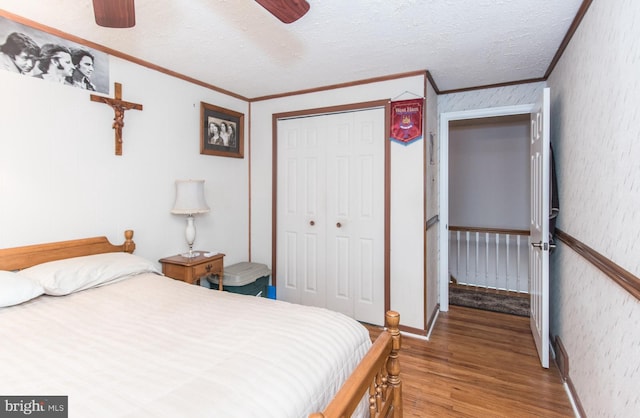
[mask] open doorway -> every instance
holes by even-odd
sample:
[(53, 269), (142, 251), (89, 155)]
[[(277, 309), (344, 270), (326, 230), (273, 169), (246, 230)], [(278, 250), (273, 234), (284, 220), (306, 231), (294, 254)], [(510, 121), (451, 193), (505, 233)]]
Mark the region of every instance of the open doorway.
[[(510, 250), (514, 245), (526, 251), (528, 247), (528, 240), (520, 238), (515, 231), (528, 229), (528, 210), (522, 215), (501, 206), (507, 193), (502, 186), (497, 192), (495, 186), (478, 183), (482, 176), (469, 182), (470, 170), (484, 170), (484, 180), (495, 182), (500, 176), (505, 177), (504, 170), (518, 172), (521, 179), (512, 184), (520, 184), (528, 171), (528, 158), (521, 162), (511, 161), (501, 167), (497, 167), (501, 155), (488, 155), (491, 150), (504, 144), (504, 138), (480, 139), (469, 141), (462, 148), (458, 142), (452, 146), (452, 139), (473, 135), (495, 122), (501, 121), (508, 125), (516, 125), (529, 120), (533, 105), (521, 105), (505, 107), (446, 113), (441, 114), (440, 121), (441, 144), (440, 149), (441, 172), (440, 179), (440, 290), (440, 309), (447, 312), (449, 305), (449, 288), (452, 278), (450, 264), (450, 234), (454, 233), (460, 242), (456, 243), (456, 271), (459, 277), (453, 277), (458, 283), (464, 274), (464, 282), (491, 288), (512, 288), (523, 291), (526, 282), (512, 284), (508, 283), (513, 275), (524, 268), (516, 261), (519, 257)], [(528, 207), (529, 201), (528, 183), (525, 190), (519, 190), (520, 202)], [(483, 157), (473, 161), (483, 167), (459, 159), (472, 158), (468, 153), (482, 152)], [(455, 187), (450, 176), (451, 170), (465, 171), (453, 179)], [(521, 143), (515, 147), (528, 150), (528, 140), (526, 147)], [(458, 157), (453, 164), (450, 159), (450, 154)], [(477, 225), (456, 225), (452, 223), (469, 223)], [(525, 135), (529, 133), (529, 123), (525, 122), (527, 127)], [(450, 227), (454, 227), (460, 231), (450, 231)], [(522, 170), (518, 170), (517, 164), (522, 164)], [(452, 211), (452, 203), (457, 206)], [(519, 199), (510, 199), (512, 203)], [(472, 207), (461, 207), (457, 205), (464, 205)]]
[(530, 325), (542, 367), (549, 368), (549, 254), (550, 250), (549, 233), (550, 208), (552, 200), (550, 196), (552, 190), (550, 168), (551, 164), (550, 131), (551, 120), (550, 109), (550, 90), (547, 86), (540, 93), (535, 104), (446, 113), (440, 114), (440, 130), (441, 138), (440, 159), (441, 163), (440, 180), (440, 210), (441, 222), (439, 230), (440, 248), (440, 307), (444, 312), (449, 309), (449, 183), (449, 148), (450, 144), (449, 127), (451, 121), (459, 120), (511, 115), (528, 114), (530, 118), (530, 174), (531, 178), (530, 191), (530, 235), (527, 240), (529, 269)]
[(530, 114), (513, 115), (450, 121), (449, 129), (449, 304), (529, 317), (529, 288), (528, 284), (529, 260), (528, 245), (530, 214)]

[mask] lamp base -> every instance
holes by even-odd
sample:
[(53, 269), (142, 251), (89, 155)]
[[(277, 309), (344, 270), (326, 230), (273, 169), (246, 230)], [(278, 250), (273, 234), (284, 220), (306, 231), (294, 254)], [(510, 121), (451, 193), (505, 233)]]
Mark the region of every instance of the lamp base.
[(193, 246), (195, 239), (196, 235), (196, 231), (194, 221), (194, 217), (191, 213), (187, 217), (187, 224), (185, 232), (185, 236), (187, 243), (189, 246), (189, 251), (180, 255), (186, 258), (196, 258), (199, 254), (193, 251)]

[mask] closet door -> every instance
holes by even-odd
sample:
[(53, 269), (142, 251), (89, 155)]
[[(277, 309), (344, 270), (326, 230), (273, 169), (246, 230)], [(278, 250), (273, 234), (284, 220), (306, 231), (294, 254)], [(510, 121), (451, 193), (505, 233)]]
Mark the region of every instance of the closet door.
[(278, 122), (278, 165), (277, 212), (277, 294), (279, 299), (302, 304), (322, 307), (326, 306), (325, 266), (326, 226), (325, 178), (326, 174), (326, 145), (327, 128), (320, 118), (287, 119)]
[(363, 111), (334, 114), (280, 121), (278, 127), (278, 209), (277, 250), (278, 298), (310, 305), (321, 306), (344, 313), (359, 320), (382, 325), (384, 317), (384, 109), (371, 109)]
[(335, 115), (335, 119), (329, 126), (327, 156), (327, 249), (326, 253), (327, 307), (365, 322), (382, 325), (384, 320), (384, 128), (384, 109), (372, 109), (371, 110)]

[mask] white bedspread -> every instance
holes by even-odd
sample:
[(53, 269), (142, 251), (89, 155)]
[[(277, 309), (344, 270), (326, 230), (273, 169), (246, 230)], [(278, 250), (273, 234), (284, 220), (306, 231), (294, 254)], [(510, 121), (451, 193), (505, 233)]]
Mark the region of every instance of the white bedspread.
[(309, 413), (322, 410), (371, 345), (367, 329), (346, 316), (323, 309), (306, 307), (273, 300), (215, 291), (151, 274), (144, 274), (125, 281), (61, 297), (43, 296), (18, 306), (0, 309), (0, 395), (68, 395), (70, 417), (82, 418), (113, 417), (275, 417), (306, 417)]

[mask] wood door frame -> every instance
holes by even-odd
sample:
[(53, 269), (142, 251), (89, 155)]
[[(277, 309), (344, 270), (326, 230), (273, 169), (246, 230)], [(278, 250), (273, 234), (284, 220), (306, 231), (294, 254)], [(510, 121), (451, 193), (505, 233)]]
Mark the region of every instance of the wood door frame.
[(390, 176), (391, 164), (390, 141), (386, 139), (390, 126), (390, 103), (388, 99), (381, 100), (301, 110), (272, 114), (272, 245), (272, 285), (276, 287), (277, 277), (277, 205), (278, 179), (277, 175), (278, 167), (277, 163), (278, 155), (278, 120), (300, 117), (308, 117), (356, 111), (362, 111), (377, 108), (385, 108), (384, 135), (385, 140), (384, 147), (384, 258), (384, 312), (390, 310), (390, 234)]
[(440, 150), (439, 157), (440, 161), (439, 186), (440, 191), (439, 206), (439, 245), (440, 249), (439, 266), (439, 285), (440, 291), (439, 297), (440, 311), (445, 312), (449, 310), (449, 296), (448, 292), (449, 278), (449, 236), (448, 232), (449, 214), (449, 177), (448, 173), (449, 169), (449, 121), (526, 114), (531, 114), (534, 110), (536, 104), (527, 104), (525, 105), (519, 105), (489, 108), (442, 113), (440, 115)]

